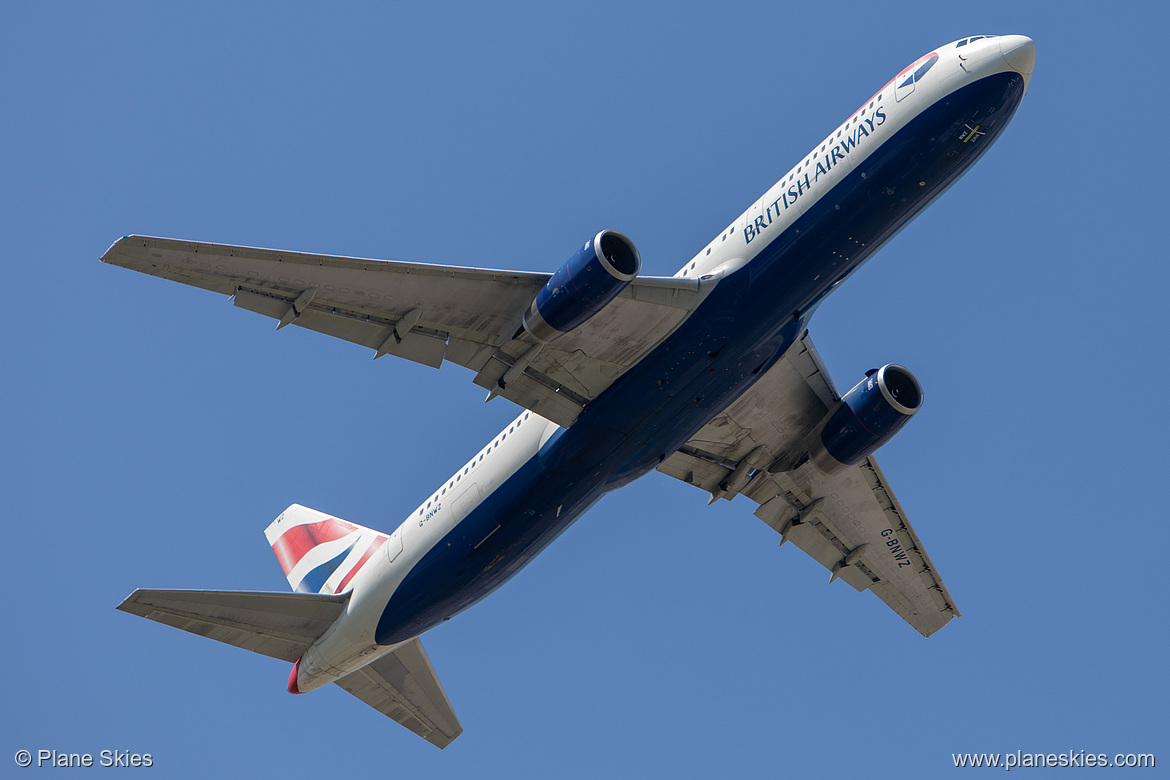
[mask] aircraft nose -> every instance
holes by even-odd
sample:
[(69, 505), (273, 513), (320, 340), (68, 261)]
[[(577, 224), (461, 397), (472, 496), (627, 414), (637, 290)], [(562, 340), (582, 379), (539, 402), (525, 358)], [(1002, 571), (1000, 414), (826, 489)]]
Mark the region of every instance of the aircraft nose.
[(999, 43), (1002, 55), (1010, 67), (1026, 77), (1032, 74), (1035, 58), (1035, 44), (1029, 37), (1017, 35), (1000, 36)]

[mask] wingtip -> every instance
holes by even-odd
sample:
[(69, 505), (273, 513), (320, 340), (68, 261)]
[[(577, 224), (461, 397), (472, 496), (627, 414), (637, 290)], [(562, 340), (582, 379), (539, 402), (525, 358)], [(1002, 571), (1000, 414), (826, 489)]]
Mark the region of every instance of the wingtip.
[(142, 589), (136, 589), (124, 599), (121, 603), (116, 606), (117, 610), (132, 614), (139, 615), (143, 613), (133, 608), (139, 604), (137, 598)]
[(444, 749), (451, 745), (464, 731), (461, 727), (452, 735), (443, 735), (443, 739), (434, 740), (428, 739), (431, 743), (440, 749)]

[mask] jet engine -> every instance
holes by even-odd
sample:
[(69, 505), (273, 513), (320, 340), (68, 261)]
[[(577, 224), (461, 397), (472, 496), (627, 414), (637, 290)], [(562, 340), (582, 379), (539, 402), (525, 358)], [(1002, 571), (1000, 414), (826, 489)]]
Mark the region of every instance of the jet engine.
[(615, 298), (636, 276), (640, 269), (640, 256), (635, 246), (624, 234), (610, 230), (603, 230), (590, 240), (561, 266), (536, 296), (523, 318), (523, 328), (540, 342), (546, 342), (581, 325)]
[(812, 461), (826, 474), (833, 474), (864, 459), (893, 437), (921, 407), (923, 399), (922, 389), (915, 377), (902, 366), (887, 364), (881, 368), (867, 372), (866, 378), (849, 391), (838, 405), (827, 414), (822, 427), (814, 433), (809, 455)]

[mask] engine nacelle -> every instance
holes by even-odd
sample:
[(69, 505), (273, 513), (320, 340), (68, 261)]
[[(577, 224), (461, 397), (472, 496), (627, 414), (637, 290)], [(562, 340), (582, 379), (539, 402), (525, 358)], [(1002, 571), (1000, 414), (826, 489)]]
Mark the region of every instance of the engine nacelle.
[(866, 378), (847, 393), (839, 404), (827, 415), (824, 423), (814, 435), (809, 454), (812, 461), (826, 474), (833, 474), (866, 458), (896, 434), (921, 407), (923, 399), (922, 389), (915, 377), (902, 366), (888, 364), (877, 370), (868, 372)]
[(543, 343), (579, 326), (597, 313), (614, 298), (635, 278), (640, 270), (640, 256), (636, 248), (624, 234), (610, 230), (603, 230), (590, 240), (560, 267), (538, 294), (523, 317), (524, 330)]

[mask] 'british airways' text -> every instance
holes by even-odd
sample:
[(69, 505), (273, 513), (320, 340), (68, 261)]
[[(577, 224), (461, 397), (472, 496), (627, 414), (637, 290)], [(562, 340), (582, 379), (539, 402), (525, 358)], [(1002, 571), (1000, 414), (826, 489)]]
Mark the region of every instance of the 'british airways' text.
[(822, 175), (826, 175), (858, 147), (862, 140), (870, 135), (885, 122), (886, 118), (883, 107), (879, 105), (871, 117), (862, 119), (843, 139), (828, 149), (803, 175), (798, 175), (786, 191), (782, 192), (780, 197), (765, 207), (765, 213), (756, 216), (754, 220), (744, 227), (744, 238), (748, 244), (766, 229), (781, 212), (791, 207), (812, 188)]

